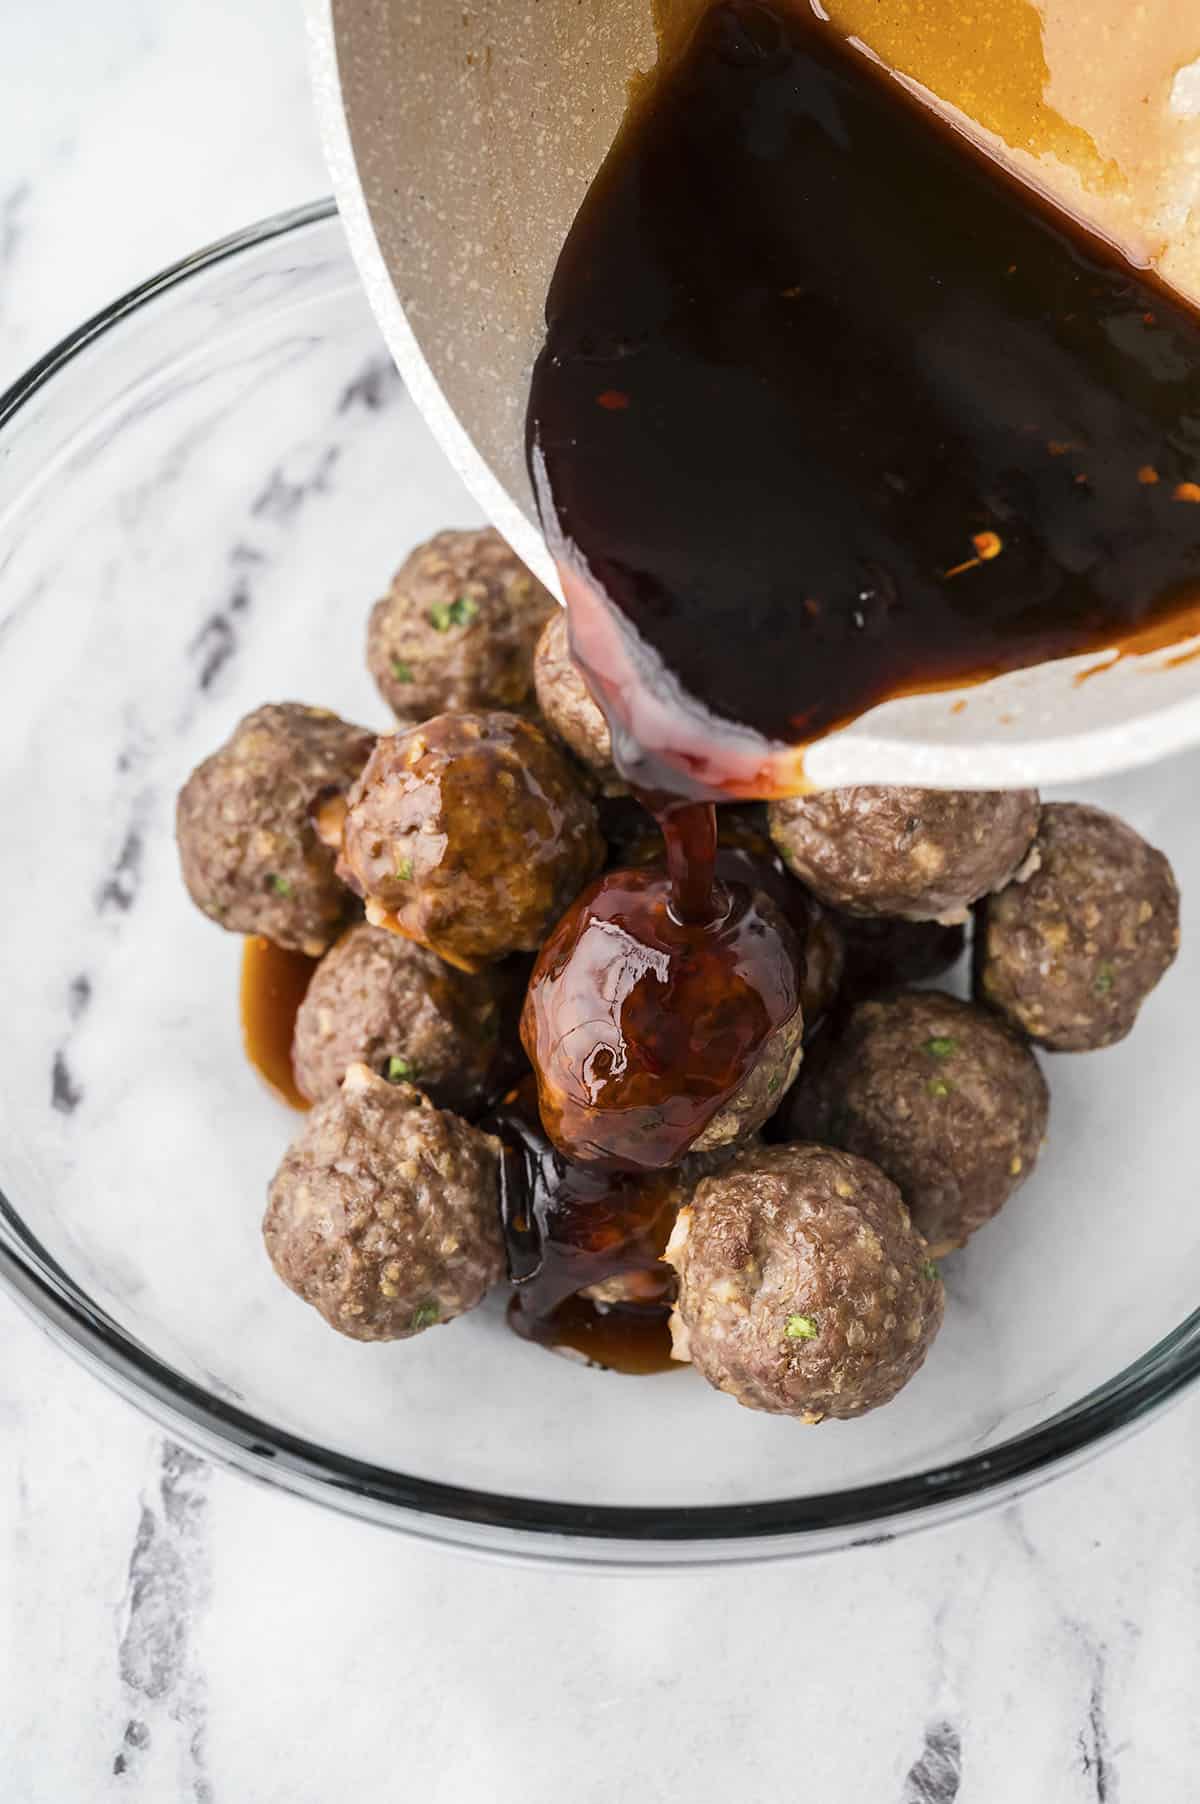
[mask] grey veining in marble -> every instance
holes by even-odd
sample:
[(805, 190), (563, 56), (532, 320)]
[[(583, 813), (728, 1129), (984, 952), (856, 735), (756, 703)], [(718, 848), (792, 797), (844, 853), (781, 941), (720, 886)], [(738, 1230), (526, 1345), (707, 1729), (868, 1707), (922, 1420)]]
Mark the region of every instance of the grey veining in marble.
[(118, 1660), (121, 1683), (130, 1713), (112, 1762), (115, 1777), (134, 1770), (149, 1748), (165, 1739), (172, 1743), (182, 1791), (200, 1804), (211, 1804), (213, 1793), (208, 1777), (207, 1738), (207, 1683), (193, 1646), (200, 1614), (207, 1603), (210, 1581), (207, 1523), (209, 1468), (197, 1455), (167, 1439), (161, 1443), (157, 1483), (142, 1495), (137, 1531), (129, 1561), (128, 1581), (121, 1607)]

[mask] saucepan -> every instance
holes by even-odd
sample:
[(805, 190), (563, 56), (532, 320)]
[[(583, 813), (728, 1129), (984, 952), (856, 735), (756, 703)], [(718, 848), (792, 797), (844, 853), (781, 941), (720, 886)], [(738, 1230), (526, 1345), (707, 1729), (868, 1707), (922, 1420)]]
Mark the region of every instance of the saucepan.
[[(676, 0), (667, 15), (644, 0), (479, 0), (465, 8), (411, 0), (309, 0), (319, 113), (340, 208), (367, 294), (408, 387), (469, 491), (529, 565), (557, 593), (560, 582), (540, 530), (524, 456), (524, 410), (549, 279), (572, 219), (621, 122), (632, 80), (653, 69), (663, 31), (684, 28), (700, 0)], [(994, 0), (987, 41), (946, 42), (947, 9), (832, 0), (850, 27), (867, 18), (862, 50), (892, 64), (899, 26), (905, 62), (896, 73), (930, 103), (1194, 299), (1200, 295), (1200, 22), (1171, 0), (1150, 0), (1132, 16), (1107, 0)], [(904, 697), (878, 706), (809, 750), (806, 771), (816, 787), (876, 781), (950, 787), (1008, 787), (1079, 780), (1146, 763), (1200, 740), (1200, 640), (1192, 639), (1140, 655), (1063, 658), (956, 691)], [(1011, 129), (1017, 117), (1061, 123), (1059, 135)], [(1088, 144), (1092, 171), (1069, 153), (1079, 141)], [(1025, 58), (1018, 81), (1003, 42)]]

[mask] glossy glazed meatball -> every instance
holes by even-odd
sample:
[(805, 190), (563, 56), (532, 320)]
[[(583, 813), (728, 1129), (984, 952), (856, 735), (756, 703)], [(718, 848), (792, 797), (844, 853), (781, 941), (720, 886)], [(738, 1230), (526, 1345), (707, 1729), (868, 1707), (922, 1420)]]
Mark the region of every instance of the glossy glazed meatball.
[(1179, 892), (1168, 860), (1125, 823), (1102, 810), (1079, 804), (1049, 804), (1043, 808), (1036, 842), (1037, 867), (1025, 882), (1015, 882), (986, 902), (976, 929), (976, 993), (1042, 1046), (1053, 1051), (1083, 1051), (1106, 1047), (1124, 1038), (1133, 1027), (1142, 1003), (1174, 961), (1180, 941)]
[(900, 916), (911, 919), (963, 920), (972, 902), (1007, 883), (1027, 859), (1038, 822), (1038, 797), (1035, 791), (954, 792), (904, 788), (857, 786), (771, 803), (769, 810), (770, 833), (792, 871), (829, 905), (859, 914)]
[(312, 1110), (272, 1181), (262, 1232), (272, 1264), (285, 1283), (341, 1333), (361, 1341), (404, 1339), (474, 1308), (506, 1271), (498, 1211), (497, 1142), (448, 1112), (440, 1112), (411, 1084), (391, 1084), (360, 1065), (350, 1067), (341, 1090)]
[(177, 798), (176, 832), (184, 880), (196, 905), (223, 927), (243, 934), (260, 934), (282, 946), (319, 956), (338, 935), (353, 900), (335, 874), (335, 854), (314, 832), (313, 809), (324, 796), (348, 790), (361, 772), (375, 743), (375, 735), (322, 709), (286, 703), (261, 707), (243, 719), (228, 742), (194, 771)]
[(754, 1132), (778, 1105), (800, 1062), (803, 1027), (799, 950), (793, 930), (767, 895), (739, 890), (701, 935), (688, 930), (674, 914), (671, 884), (664, 870), (629, 868), (585, 891), (543, 944), (526, 995), (521, 1024), (522, 1043), (536, 1076), (540, 1119), (555, 1147), (569, 1158), (614, 1169), (657, 1171), (676, 1165), (685, 1153), (711, 1149)]
[(533, 650), (546, 617), (559, 611), (554, 599), (492, 528), (482, 530), (441, 532), (411, 553), (370, 615), (367, 650), (368, 666), (384, 698), (402, 720), (415, 721), (452, 709), (524, 709), (533, 699)]
[(891, 1400), (920, 1367), (942, 1320), (943, 1286), (894, 1184), (871, 1162), (824, 1146), (795, 1144), (750, 1150), (720, 1175), (703, 1180), (679, 1217), (665, 1256), (678, 1273), (679, 1293), (673, 1325), (677, 1357), (688, 1358), (708, 1381), (746, 1406), (814, 1421), (853, 1418)]
[(601, 864), (604, 850), (591, 803), (563, 753), (533, 724), (509, 713), (445, 713), (395, 736), (381, 739), (349, 798), (339, 871), (368, 902), (368, 919), (421, 942), (451, 962), (471, 970), (516, 950), (532, 951)]
[(916, 1224), (937, 1256), (960, 1245), (998, 1210), (1034, 1169), (1046, 1132), (1049, 1102), (1047, 1085), (1025, 1040), (990, 1012), (936, 991), (904, 992), (854, 1006), (821, 1064), (788, 1101), (787, 1131), (801, 1140), (821, 1140), (873, 1160), (897, 1183)]
[(437, 1106), (470, 1115), (484, 1103), (499, 1061), (501, 1032), (512, 979), (493, 967), (476, 974), (462, 972), (415, 943), (368, 924), (359, 924), (346, 933), (318, 965), (296, 1017), (292, 1057), (298, 1089), (313, 1102), (334, 1094), (351, 1064), (363, 1064), (392, 1081), (406, 1080), (418, 1085)]
[(614, 766), (611, 732), (605, 717), (571, 656), (566, 611), (557, 609), (542, 629), (534, 659), (534, 679), (538, 704), (546, 723), (584, 765), (595, 773), (605, 794), (620, 795), (625, 788)]

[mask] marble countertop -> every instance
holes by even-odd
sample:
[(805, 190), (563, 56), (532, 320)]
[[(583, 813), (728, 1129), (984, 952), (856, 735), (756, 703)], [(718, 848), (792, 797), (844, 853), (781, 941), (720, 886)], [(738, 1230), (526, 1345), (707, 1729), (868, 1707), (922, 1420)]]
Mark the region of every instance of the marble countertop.
[[(113, 1798), (167, 1804), (324, 1804), (324, 1800), (485, 1799), (489, 1804), (785, 1798), (861, 1804), (1174, 1804), (1198, 1795), (1200, 1654), (1200, 1399), (1190, 1400), (1099, 1461), (1008, 1509), (935, 1534), (792, 1566), (629, 1578), (492, 1566), (354, 1524), (221, 1472), (168, 1440), (54, 1349), (6, 1299), (0, 1299), (0, 1795), (6, 1804), (82, 1804)], [(327, 186), (309, 104), (302, 23), (292, 0), (43, 1), (7, 15), (0, 131), (0, 388), (76, 322), (155, 268), (250, 219), (318, 195)]]

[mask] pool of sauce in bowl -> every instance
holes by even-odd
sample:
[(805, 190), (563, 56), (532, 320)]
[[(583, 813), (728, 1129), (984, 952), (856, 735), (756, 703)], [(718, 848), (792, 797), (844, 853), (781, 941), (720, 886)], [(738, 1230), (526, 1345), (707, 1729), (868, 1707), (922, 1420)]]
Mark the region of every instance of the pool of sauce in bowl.
[[(660, 1260), (682, 1195), (671, 1174), (618, 1174), (566, 1160), (549, 1141), (539, 1119), (534, 1079), (527, 1078), (483, 1124), (501, 1139), (501, 1212), (513, 1289), (507, 1320), (519, 1336), (557, 1351), (575, 1353), (595, 1365), (631, 1375), (678, 1369), (671, 1357), (668, 1325), (674, 1276)], [(604, 1304), (579, 1294), (583, 1289), (615, 1277), (632, 1280), (637, 1300)]]
[(634, 105), (572, 228), (547, 297), (547, 340), (534, 372), (528, 419), (531, 473), (570, 604), (574, 650), (614, 724), (618, 762), (642, 785), (694, 795), (767, 794), (800, 784), (795, 757), (785, 755), (885, 700), (1110, 645), (1182, 617), (1200, 584), (1200, 319), (1160, 283), (1000, 167), (804, 8), (721, 0)]
[(300, 952), (287, 950), (260, 936), (249, 936), (244, 940), (240, 981), (240, 1009), (244, 1048), (250, 1062), (279, 1097), (295, 1110), (306, 1110), (311, 1106), (296, 1086), (292, 1068), (291, 1051), (296, 1016), (318, 961)]

